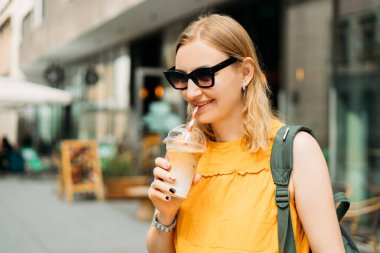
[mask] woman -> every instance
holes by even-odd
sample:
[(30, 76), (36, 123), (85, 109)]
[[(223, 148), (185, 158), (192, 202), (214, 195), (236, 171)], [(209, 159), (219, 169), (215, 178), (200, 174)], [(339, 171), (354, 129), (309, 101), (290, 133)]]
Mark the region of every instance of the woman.
[[(266, 93), (268, 88), (266, 79), (260, 67), (251, 39), (245, 30), (233, 18), (216, 14), (202, 17), (195, 21), (180, 35), (177, 46), (174, 73), (166, 76), (173, 87), (180, 90), (191, 112), (198, 105), (197, 125), (206, 134), (208, 141), (208, 149), (199, 162), (193, 185), (188, 196), (184, 201), (172, 196), (175, 191), (172, 185), (175, 180), (170, 173), (170, 163), (162, 158), (157, 158), (153, 173), (155, 178), (149, 190), (149, 197), (156, 208), (155, 221), (164, 227), (165, 232), (152, 225), (147, 234), (147, 246), (150, 253), (161, 252), (233, 253), (252, 252), (278, 252), (277, 221), (277, 208), (274, 196), (275, 186), (271, 177), (270, 162), (270, 153), (276, 131), (283, 125), (272, 113)], [(344, 252), (334, 205), (328, 170), (318, 143), (308, 134), (302, 131), (294, 139), (294, 166), (289, 187), (291, 197), (290, 206), (297, 252), (306, 253), (311, 248), (313, 253), (326, 252)], [(201, 67), (212, 67), (206, 70)]]

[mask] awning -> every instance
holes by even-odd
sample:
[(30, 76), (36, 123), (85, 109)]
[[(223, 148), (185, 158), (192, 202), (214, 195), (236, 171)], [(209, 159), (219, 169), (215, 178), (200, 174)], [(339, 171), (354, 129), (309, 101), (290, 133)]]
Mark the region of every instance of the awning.
[(35, 83), (29, 82), (22, 80), (14, 79), (6, 77), (0, 77), (0, 107), (31, 105), (44, 104), (57, 104), (66, 105), (72, 102), (72, 96), (69, 92), (62, 90)]

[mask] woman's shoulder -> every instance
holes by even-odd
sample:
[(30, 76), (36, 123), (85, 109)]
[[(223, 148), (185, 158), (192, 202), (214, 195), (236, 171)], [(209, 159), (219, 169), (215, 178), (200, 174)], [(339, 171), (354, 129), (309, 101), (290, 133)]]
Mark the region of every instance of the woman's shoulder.
[[(306, 132), (302, 131), (295, 136), (294, 141), (293, 148), (293, 152), (295, 159), (295, 161), (299, 161), (301, 165), (315, 159), (324, 160), (323, 154), (319, 145), (316, 139), (310, 134)], [(312, 166), (308, 166), (306, 167), (310, 167)]]
[[(318, 170), (319, 166), (311, 166), (312, 160), (314, 164), (324, 165), (325, 161), (322, 151), (317, 141), (314, 136), (309, 133), (305, 131), (299, 131), (295, 136), (293, 142), (293, 158), (294, 156), (293, 163), (293, 168), (296, 169), (298, 168), (303, 170), (302, 174), (304, 173), (309, 174), (308, 170)], [(275, 136), (277, 132), (281, 127), (286, 126), (286, 124), (279, 120), (274, 120), (272, 130), (273, 128), (273, 136)]]
[(293, 177), (296, 184), (305, 184), (310, 183), (316, 180), (321, 180), (328, 181), (328, 168), (324, 156), (320, 147), (316, 139), (310, 134), (306, 132), (300, 132), (294, 137), (293, 152), (293, 171), (294, 169)]
[(294, 139), (294, 149), (301, 149), (302, 152), (302, 149), (314, 147), (314, 148), (318, 147), (319, 149), (319, 145), (315, 138), (309, 133), (305, 131), (299, 131), (301, 132), (297, 133)]

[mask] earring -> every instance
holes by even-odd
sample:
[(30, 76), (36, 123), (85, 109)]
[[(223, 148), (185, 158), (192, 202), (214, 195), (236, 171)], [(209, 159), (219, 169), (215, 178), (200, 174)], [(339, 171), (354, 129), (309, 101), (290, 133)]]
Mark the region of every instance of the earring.
[(244, 95), (246, 92), (247, 85), (245, 85), (243, 83), (242, 91)]

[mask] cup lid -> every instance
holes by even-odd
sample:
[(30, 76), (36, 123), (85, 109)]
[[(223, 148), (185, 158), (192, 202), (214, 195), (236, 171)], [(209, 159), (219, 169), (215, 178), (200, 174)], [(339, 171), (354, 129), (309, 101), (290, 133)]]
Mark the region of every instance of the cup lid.
[(194, 127), (191, 132), (189, 132), (185, 124), (183, 124), (174, 128), (169, 132), (167, 137), (163, 140), (164, 143), (168, 145), (177, 143), (178, 144), (183, 144), (190, 145), (191, 147), (201, 151), (205, 151), (206, 149), (206, 138), (202, 132), (202, 131), (197, 128)]

